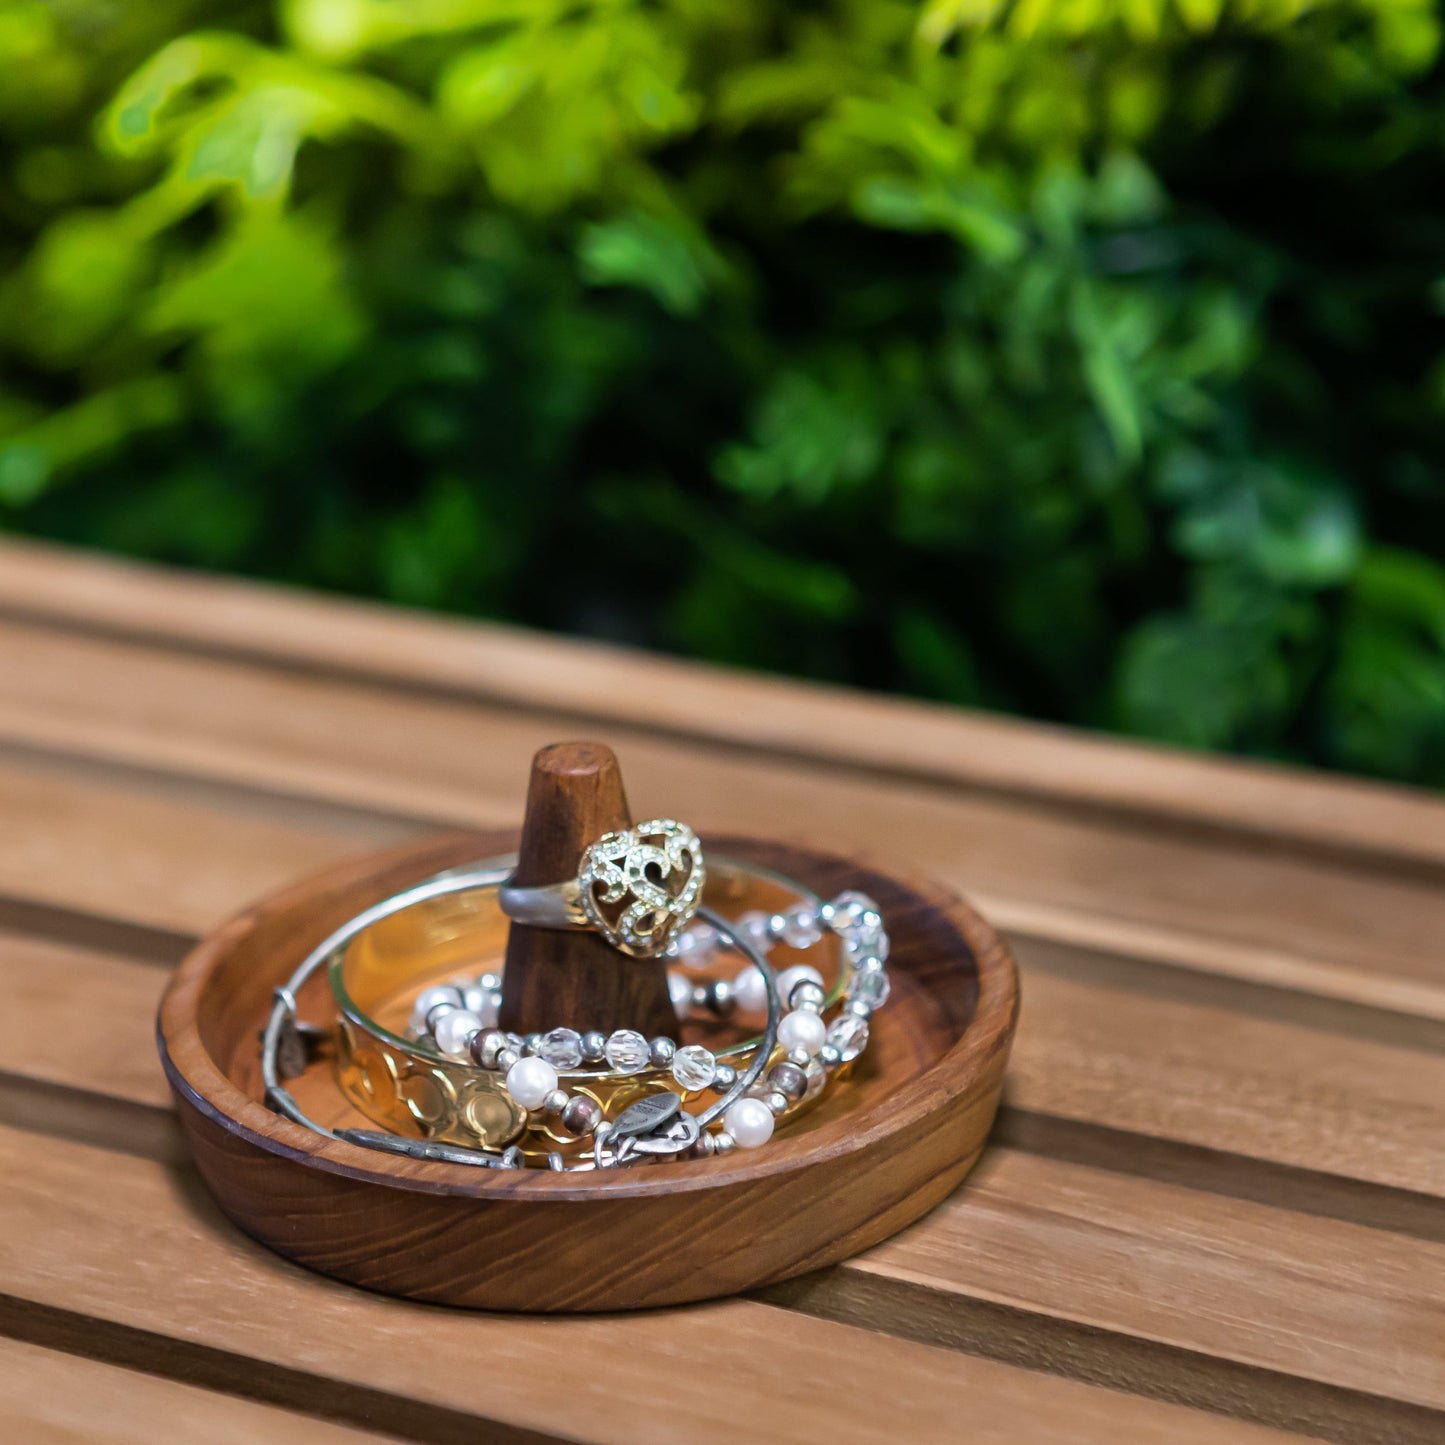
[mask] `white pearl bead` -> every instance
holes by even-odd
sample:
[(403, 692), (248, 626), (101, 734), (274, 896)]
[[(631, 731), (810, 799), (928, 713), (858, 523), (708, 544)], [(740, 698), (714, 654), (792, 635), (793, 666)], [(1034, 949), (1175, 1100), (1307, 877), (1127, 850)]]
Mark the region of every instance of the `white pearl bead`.
[(735, 1102), (727, 1111), (724, 1120), (726, 1129), (740, 1148), (755, 1148), (767, 1142), (774, 1130), (774, 1116), (766, 1102), (760, 1099), (745, 1097)]
[(816, 1055), (827, 1039), (827, 1026), (819, 1014), (805, 1010), (796, 1010), (784, 1016), (780, 1022), (777, 1037), (780, 1044), (787, 1050), (800, 1049), (805, 1051), (809, 1057)]
[(785, 1009), (789, 1006), (792, 990), (800, 982), (808, 980), (822, 986), (823, 978), (817, 969), (805, 964), (798, 964), (780, 971), (777, 977), (778, 990), (781, 1003)]
[(424, 990), (416, 997), (411, 1018), (411, 1027), (415, 1032), (425, 1028), (427, 1014), (440, 1003), (457, 1006), (461, 992), (451, 985), (435, 985)]
[(558, 1085), (558, 1076), (555, 1068), (544, 1059), (533, 1056), (520, 1058), (508, 1071), (505, 1082), (508, 1093), (519, 1106), (526, 1109), (540, 1108)]
[(495, 991), (474, 985), (464, 990), (464, 999), (465, 1007), (482, 1019), (484, 1028), (495, 1026), (498, 1013), (498, 996)]
[(755, 964), (749, 964), (737, 974), (733, 982), (735, 1000), (738, 1011), (748, 1015), (763, 1016), (767, 1009), (767, 989), (761, 972)]
[(439, 1051), (452, 1057), (460, 1058), (466, 1056), (470, 1038), (483, 1027), (483, 1021), (477, 1014), (465, 1009), (457, 1009), (443, 1015), (436, 1023), (434, 1036)]

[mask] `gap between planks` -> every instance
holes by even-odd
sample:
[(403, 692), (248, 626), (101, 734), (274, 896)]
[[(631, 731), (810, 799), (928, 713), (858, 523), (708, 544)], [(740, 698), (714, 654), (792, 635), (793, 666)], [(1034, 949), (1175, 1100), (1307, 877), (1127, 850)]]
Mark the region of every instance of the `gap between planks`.
[(828, 759), (838, 765), (935, 786), (952, 785), (1250, 832), (1314, 848), (1327, 846), (1437, 864), (1445, 862), (1445, 803), (1396, 787), (1150, 746), (953, 708), (686, 662), (600, 644), (123, 561), (35, 543), (0, 541), (0, 610), (34, 625), (309, 673), (315, 676), (561, 716), (586, 724), (645, 726), (653, 733), (796, 760)]
[[(920, 1225), (835, 1270), (767, 1292), (765, 1298), (819, 1315), (1098, 1383), (1343, 1440), (1424, 1441), (1445, 1427), (1442, 1296), (1428, 1282), (1445, 1280), (1445, 1245), (1427, 1246), (1358, 1225), (1300, 1217), (1287, 1210), (1005, 1149), (995, 1149), (968, 1185)], [(145, 966), (52, 954), (47, 968), (0, 948), (7, 969), (74, 976), (55, 980), (56, 998), (73, 995), (108, 970), (111, 992), (97, 1000), (94, 1033), (70, 1038), (66, 1057), (49, 1060), (49, 1083), (26, 1080), (17, 1106), (15, 1079), (0, 1079), (0, 1121), (159, 1159), (189, 1173), (169, 1114), (165, 1089), (146, 1047), (156, 971)], [(40, 1075), (46, 1066), (44, 1043), (19, 1059), (15, 1037), (0, 1040), (0, 1063)], [(29, 1016), (53, 1013), (53, 999), (31, 998), (16, 1035), (45, 1038)]]
[[(671, 1405), (683, 1398), (689, 1439), (734, 1439), (741, 1426), (771, 1441), (953, 1439), (962, 1416), (976, 1445), (1017, 1441), (1021, 1427), (1038, 1444), (1101, 1445), (1122, 1438), (1220, 1444), (1289, 1438), (1246, 1424), (743, 1299), (621, 1317), (543, 1318), (488, 1316), (386, 1299), (325, 1281), (270, 1256), (224, 1223), (192, 1175), (58, 1139), (37, 1156), (33, 1139), (0, 1127), (0, 1165), (14, 1184), (0, 1195), (0, 1246), (8, 1255), (0, 1297), (0, 1332), (23, 1338), (32, 1327), (42, 1341), (245, 1391), (258, 1399), (387, 1429), (417, 1440), (576, 1438), (639, 1445), (674, 1441), (683, 1425)], [(694, 1376), (701, 1356), (703, 1389), (659, 1391), (659, 1381)]]
[(375, 1445), (386, 1436), (257, 1403), (247, 1399), (67, 1352), (62, 1338), (55, 1349), (0, 1336), (0, 1437), (20, 1445), (154, 1445), (158, 1439), (200, 1441), (209, 1445), (355, 1445)]
[[(661, 803), (688, 797), (696, 821), (733, 830), (791, 833), (803, 817), (818, 837), (867, 839), (875, 851), (918, 865), (987, 900), (1002, 922), (1055, 936), (1072, 932), (1135, 954), (1143, 949), (1189, 968), (1216, 966), (1259, 981), (1445, 1018), (1445, 984), (1435, 940), (1445, 928), (1445, 890), (1432, 881), (1309, 859), (1263, 846), (1227, 847), (1120, 823), (1084, 823), (1053, 811), (839, 779), (827, 771), (743, 763), (634, 738), (631, 752), (621, 738), (634, 800), (648, 792)], [(333, 807), (362, 834), (381, 820), (474, 824), (512, 821), (538, 729), (513, 717), (339, 691), (246, 670), (197, 673), (195, 661), (147, 654), (147, 664), (102, 649), (100, 657), (53, 656), (43, 676), (34, 664), (18, 694), (6, 697), (6, 680), (27, 672), (22, 660), (0, 673), (0, 732), (31, 758), (48, 749), (52, 766), (110, 764), (160, 790), (231, 785), (239, 812), (255, 811), (261, 794), (273, 810)]]
[[(1034, 970), (1025, 978), (1025, 1014), (1011, 1074), (1010, 1103), (1020, 1111), (1131, 1131), (1144, 1143), (1150, 1136), (1420, 1193), (1441, 1193), (1441, 1067), (1437, 1054), (1338, 1031), (1350, 1018), (1336, 1009), (1335, 1033), (1252, 1009), (1257, 991), (1230, 985), (1207, 1001), (1087, 976), (1108, 961), (1084, 954), (1073, 960), (1082, 977)], [(46, 905), (114, 906), (135, 921), (179, 925), (222, 917), (248, 898), (351, 850), (355, 839), (284, 827), (85, 785), (69, 795), (50, 777), (37, 797), (54, 805), (44, 815), (0, 768), (0, 798), (10, 816), (27, 816), (26, 847), (10, 849), (0, 837), (0, 885), (47, 891)]]

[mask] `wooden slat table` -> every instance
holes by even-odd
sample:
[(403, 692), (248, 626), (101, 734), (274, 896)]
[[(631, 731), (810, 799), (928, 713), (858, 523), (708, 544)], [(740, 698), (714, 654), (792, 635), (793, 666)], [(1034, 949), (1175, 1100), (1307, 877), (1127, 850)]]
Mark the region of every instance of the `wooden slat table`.
[[(695, 667), (605, 648), (161, 572), (11, 542), (0, 546), (0, 1060), (0, 1432), (5, 1441), (488, 1439), (1053, 1442), (1445, 1441), (1445, 801), (1400, 790), (1156, 751), (995, 719)], [(167, 972), (198, 934), (257, 895), (341, 856), (448, 825), (513, 822), (533, 748), (577, 734), (604, 738), (622, 753), (636, 806), (686, 801), (696, 823), (869, 846), (956, 883), (1008, 931), (1024, 969), (1024, 1011), (996, 1142), (969, 1184), (921, 1224), (853, 1262), (750, 1298), (622, 1318), (544, 1319), (467, 1315), (348, 1291), (274, 1259), (221, 1222), (179, 1146), (152, 1042), (153, 1010)], [(672, 1407), (690, 1383), (685, 1427)]]

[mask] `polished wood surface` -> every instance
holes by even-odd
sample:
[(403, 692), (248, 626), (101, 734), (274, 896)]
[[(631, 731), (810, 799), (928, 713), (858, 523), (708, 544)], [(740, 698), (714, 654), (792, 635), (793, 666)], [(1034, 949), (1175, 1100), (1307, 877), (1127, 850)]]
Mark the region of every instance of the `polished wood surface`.
[[(1017, 1016), (1017, 972), (1004, 944), (984, 920), (942, 889), (798, 846), (716, 836), (717, 851), (803, 881), (824, 897), (857, 887), (876, 898), (890, 922), (892, 997), (875, 1021), (869, 1049), (850, 1077), (756, 1152), (605, 1173), (502, 1172), (404, 1159), (325, 1138), (265, 1109), (256, 1046), (275, 988), (339, 921), (437, 871), (509, 850), (515, 839), (507, 833), (461, 833), (351, 860), (268, 898), (209, 935), (182, 965), (162, 1000), (158, 1031), (163, 1058), (197, 1162), (222, 1209), (253, 1238), (322, 1274), (406, 1298), (495, 1310), (557, 1312), (637, 1309), (738, 1293), (838, 1262), (899, 1231), (948, 1195), (977, 1160), (995, 1115)], [(321, 1060), (289, 1086), (305, 1113), (333, 1127), (370, 1125), (338, 1092), (328, 1062)], [(319, 976), (299, 997), (301, 1017), (325, 1021), (333, 1012)], [(802, 955), (779, 945), (773, 959), (780, 968)], [(783, 900), (761, 896), (735, 899), (740, 908)]]
[[(1166, 1441), (1439, 1441), (1445, 1415), (1445, 802), (1418, 792), (1149, 749), (996, 719), (713, 670), (612, 650), (14, 545), (0, 548), (0, 1078), (0, 1333), (73, 1363), (214, 1396), (218, 1421), (239, 1400), (404, 1439), (676, 1440), (675, 1420), (637, 1407), (683, 1361), (708, 1351), (708, 1382), (688, 1402), (691, 1439), (734, 1439), (741, 1419), (775, 1440)], [(401, 845), (445, 827), (513, 826), (518, 788), (539, 740), (599, 735), (626, 757), (633, 806), (661, 811), (684, 790), (714, 825), (853, 843), (964, 892), (1004, 928), (1021, 965), (1025, 1004), (994, 1141), (967, 1182), (920, 1223), (862, 1256), (747, 1298), (612, 1318), (533, 1319), (437, 1310), (335, 1286), (260, 1249), (218, 1217), (178, 1136), (152, 1039), (156, 1004), (169, 972), (202, 934), (252, 900), (364, 849)], [(119, 1396), (98, 1385), (69, 1412), (105, 1440)], [(24, 1367), (0, 1359), (7, 1401), (24, 1389)]]

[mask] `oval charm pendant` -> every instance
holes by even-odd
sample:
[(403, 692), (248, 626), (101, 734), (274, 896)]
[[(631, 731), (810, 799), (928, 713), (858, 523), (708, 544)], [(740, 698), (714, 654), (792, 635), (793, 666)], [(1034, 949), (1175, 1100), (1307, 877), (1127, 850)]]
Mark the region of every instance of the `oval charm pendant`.
[(610, 1137), (617, 1139), (633, 1136), (650, 1134), (671, 1120), (680, 1111), (682, 1100), (676, 1093), (663, 1092), (650, 1095), (630, 1105), (618, 1118), (612, 1128)]

